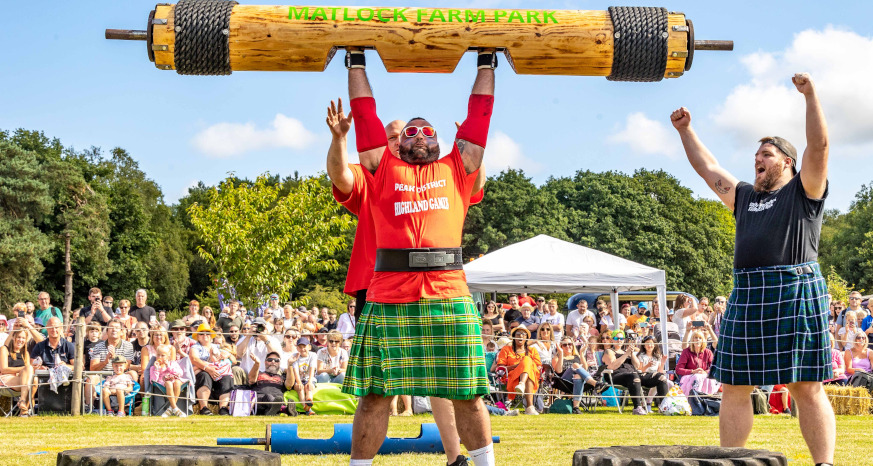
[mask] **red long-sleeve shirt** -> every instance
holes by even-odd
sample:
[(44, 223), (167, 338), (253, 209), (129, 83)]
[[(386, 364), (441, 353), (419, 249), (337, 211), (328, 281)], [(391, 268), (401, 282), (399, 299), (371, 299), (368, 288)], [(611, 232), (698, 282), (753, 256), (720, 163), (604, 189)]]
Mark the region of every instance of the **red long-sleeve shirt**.
[(700, 368), (708, 371), (713, 361), (713, 354), (709, 349), (705, 349), (700, 353), (693, 353), (690, 348), (685, 348), (681, 354), (675, 370), (679, 376), (683, 376), (691, 374), (693, 370)]

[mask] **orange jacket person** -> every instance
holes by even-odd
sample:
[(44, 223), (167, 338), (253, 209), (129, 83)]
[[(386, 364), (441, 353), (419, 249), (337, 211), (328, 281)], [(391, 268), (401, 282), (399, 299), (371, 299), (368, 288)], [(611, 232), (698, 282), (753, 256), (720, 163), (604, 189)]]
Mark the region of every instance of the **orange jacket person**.
[[(506, 366), (509, 371), (507, 387), (513, 388), (516, 393), (523, 394), (527, 403), (526, 414), (539, 414), (533, 404), (533, 394), (539, 389), (539, 380), (542, 367), (542, 363), (538, 352), (529, 348), (530, 331), (521, 326), (514, 329), (511, 335), (512, 343), (503, 347), (498, 354), (496, 361), (498, 366)], [(511, 400), (515, 399), (515, 394), (510, 393), (507, 397)]]

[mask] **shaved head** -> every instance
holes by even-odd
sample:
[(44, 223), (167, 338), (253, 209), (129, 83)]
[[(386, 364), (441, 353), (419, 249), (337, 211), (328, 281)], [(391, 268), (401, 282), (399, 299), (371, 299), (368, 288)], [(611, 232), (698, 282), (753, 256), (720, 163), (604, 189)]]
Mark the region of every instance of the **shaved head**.
[(388, 140), (388, 147), (392, 155), (399, 158), (400, 135), (402, 130), (406, 124), (403, 120), (394, 120), (385, 126), (386, 135)]

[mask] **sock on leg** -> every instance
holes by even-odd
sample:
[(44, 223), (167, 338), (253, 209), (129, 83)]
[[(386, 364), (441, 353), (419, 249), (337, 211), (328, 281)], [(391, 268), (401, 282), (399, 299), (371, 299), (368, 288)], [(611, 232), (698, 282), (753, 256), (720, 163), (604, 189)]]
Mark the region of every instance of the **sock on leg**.
[(350, 462), (350, 466), (372, 466), (373, 460), (374, 459), (351, 459)]
[(468, 451), (475, 466), (494, 466), (496, 465), (495, 461), (493, 443), (489, 443), (487, 446), (474, 450), (468, 450)]

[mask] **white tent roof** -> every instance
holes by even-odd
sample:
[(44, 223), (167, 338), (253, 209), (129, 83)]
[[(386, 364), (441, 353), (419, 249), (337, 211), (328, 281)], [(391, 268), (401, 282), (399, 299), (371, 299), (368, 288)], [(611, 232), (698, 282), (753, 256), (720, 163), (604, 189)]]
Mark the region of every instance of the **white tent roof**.
[(651, 288), (665, 285), (665, 272), (661, 270), (592, 249), (544, 235), (539, 236), (505, 247), (466, 264), (464, 268), (470, 292), (494, 292), (571, 293), (587, 291), (597, 292), (624, 291)]

